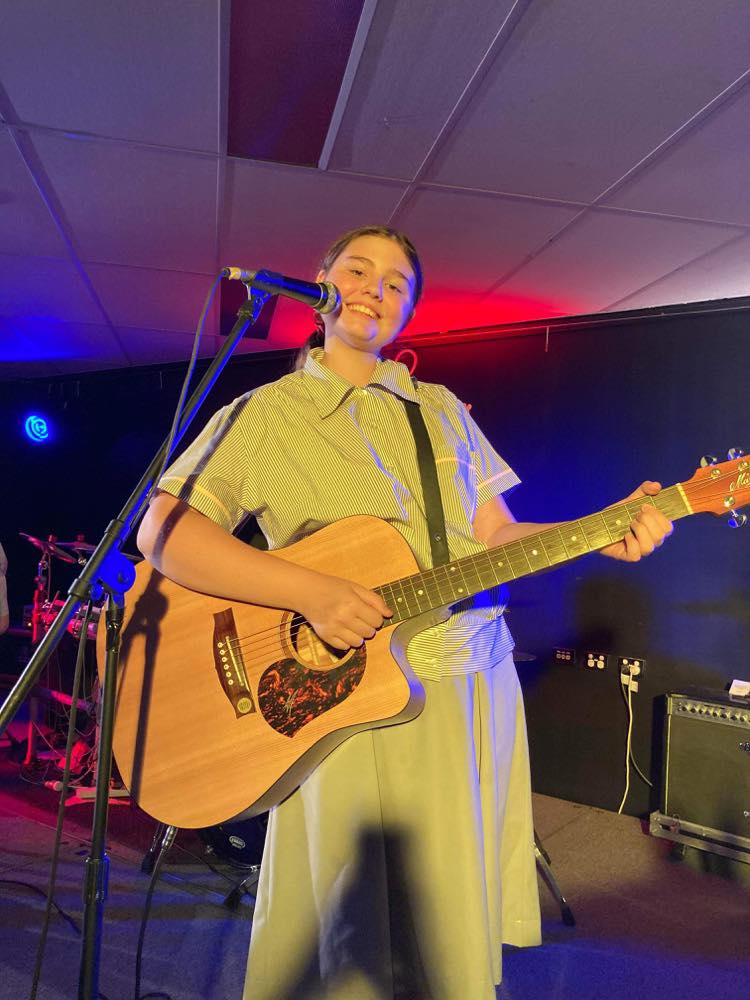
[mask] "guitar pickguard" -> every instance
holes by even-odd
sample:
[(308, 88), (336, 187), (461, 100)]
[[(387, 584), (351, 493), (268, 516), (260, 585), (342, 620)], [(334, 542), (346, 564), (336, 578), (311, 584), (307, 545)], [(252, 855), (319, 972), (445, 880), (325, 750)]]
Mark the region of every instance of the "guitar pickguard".
[(358, 685), (364, 675), (367, 655), (365, 645), (353, 651), (340, 666), (325, 670), (310, 669), (291, 658), (280, 660), (268, 667), (260, 677), (257, 693), (258, 706), (263, 717), (272, 728), (282, 735), (292, 737), (303, 727), (348, 698)]

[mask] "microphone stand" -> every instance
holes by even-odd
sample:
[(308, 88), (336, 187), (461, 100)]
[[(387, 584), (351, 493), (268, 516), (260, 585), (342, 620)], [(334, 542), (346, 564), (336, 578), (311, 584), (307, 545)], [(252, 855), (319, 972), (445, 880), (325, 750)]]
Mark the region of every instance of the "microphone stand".
[[(107, 896), (109, 859), (105, 851), (113, 731), (121, 628), (125, 606), (124, 595), (135, 581), (135, 568), (119, 550), (144, 508), (155, 479), (163, 465), (169, 443), (167, 438), (116, 518), (110, 522), (101, 540), (69, 590), (67, 599), (0, 709), (0, 736), (4, 732), (34, 685), (39, 674), (59, 643), (69, 622), (84, 600), (100, 601), (105, 593), (109, 595), (106, 617), (107, 641), (102, 699), (91, 851), (86, 861), (83, 889), (84, 916), (78, 1000), (97, 999), (104, 902)], [(187, 403), (175, 433), (174, 446), (178, 444), (210, 389), (221, 373), (237, 344), (248, 328), (255, 323), (270, 293), (248, 288), (249, 299), (240, 309), (234, 326)]]

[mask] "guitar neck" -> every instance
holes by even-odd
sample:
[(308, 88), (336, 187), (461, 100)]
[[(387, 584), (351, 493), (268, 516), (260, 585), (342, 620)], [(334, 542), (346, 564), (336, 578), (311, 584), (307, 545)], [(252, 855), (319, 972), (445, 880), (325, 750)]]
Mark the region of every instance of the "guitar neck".
[[(436, 608), (456, 603), (493, 587), (575, 559), (620, 540), (628, 533), (630, 524), (646, 500), (641, 498), (613, 506), (578, 520), (567, 522), (540, 532), (381, 586), (377, 591), (395, 613), (387, 624), (395, 624)], [(680, 483), (646, 499), (672, 520), (684, 517), (694, 512)]]

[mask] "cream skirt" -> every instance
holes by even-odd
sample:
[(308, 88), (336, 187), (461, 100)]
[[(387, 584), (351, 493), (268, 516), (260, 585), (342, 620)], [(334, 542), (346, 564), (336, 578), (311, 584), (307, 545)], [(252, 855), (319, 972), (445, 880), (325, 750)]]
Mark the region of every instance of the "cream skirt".
[(414, 721), (352, 736), (326, 759), (295, 793), (271, 811), (252, 930), (244, 1000), (390, 1000), (395, 996), (433, 1000), (493, 1000), (501, 976), (501, 943), (523, 946), (540, 944), (540, 915), (535, 864), (527, 742), (522, 697), (512, 656), (492, 668), (473, 674), (425, 682), (427, 697), (423, 713)]

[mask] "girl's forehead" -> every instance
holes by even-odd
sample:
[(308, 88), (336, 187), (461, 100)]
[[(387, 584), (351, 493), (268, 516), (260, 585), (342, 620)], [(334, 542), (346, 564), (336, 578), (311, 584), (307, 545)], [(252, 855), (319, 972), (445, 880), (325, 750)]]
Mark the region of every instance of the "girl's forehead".
[(397, 269), (407, 277), (414, 278), (414, 271), (407, 256), (397, 242), (389, 238), (376, 236), (362, 236), (354, 239), (343, 249), (338, 259), (343, 260), (349, 257), (357, 257), (364, 258), (386, 269)]

